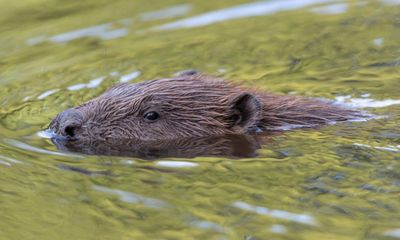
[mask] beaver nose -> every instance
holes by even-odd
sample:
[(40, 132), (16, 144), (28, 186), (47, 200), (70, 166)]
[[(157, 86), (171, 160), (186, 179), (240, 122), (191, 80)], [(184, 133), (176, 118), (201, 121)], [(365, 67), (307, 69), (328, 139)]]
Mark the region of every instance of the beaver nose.
[(77, 131), (81, 126), (80, 122), (76, 121), (68, 121), (64, 123), (61, 129), (61, 134), (68, 137), (75, 137)]
[(61, 113), (59, 117), (59, 131), (61, 135), (68, 137), (76, 137), (76, 135), (77, 131), (81, 128), (82, 124), (82, 117), (79, 111), (74, 109), (70, 109)]

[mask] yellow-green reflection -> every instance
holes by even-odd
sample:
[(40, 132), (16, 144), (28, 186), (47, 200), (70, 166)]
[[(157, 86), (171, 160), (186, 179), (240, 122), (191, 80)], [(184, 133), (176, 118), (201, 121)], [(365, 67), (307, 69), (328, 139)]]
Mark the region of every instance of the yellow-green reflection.
[[(237, 0), (223, 1), (130, 1), (126, 0), (106, 1), (83, 0), (79, 1), (31, 0), (0, 2), (0, 206), (0, 239), (382, 239), (399, 236), (400, 150), (400, 106), (395, 104), (383, 107), (369, 108), (370, 112), (388, 117), (365, 122), (342, 124), (316, 129), (291, 131), (276, 137), (259, 151), (259, 158), (235, 160), (219, 158), (169, 159), (147, 162), (140, 159), (60, 154), (50, 142), (37, 136), (37, 132), (43, 129), (58, 112), (92, 98), (122, 79), (136, 81), (172, 75), (176, 71), (195, 68), (211, 74), (220, 75), (259, 89), (333, 99), (342, 96), (380, 101), (400, 99), (399, 65), (400, 8), (395, 1), (346, 1), (342, 2), (314, 1), (297, 9), (289, 8), (187, 28), (161, 29), (161, 26), (213, 12), (254, 3)], [(270, 1), (263, 4), (287, 1)]]

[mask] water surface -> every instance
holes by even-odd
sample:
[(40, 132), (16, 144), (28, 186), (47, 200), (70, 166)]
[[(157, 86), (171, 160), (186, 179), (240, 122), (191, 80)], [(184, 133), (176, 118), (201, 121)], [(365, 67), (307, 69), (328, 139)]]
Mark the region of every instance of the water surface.
[[(82, 0), (78, 1), (30, 0), (30, 1), (0, 1), (0, 155), (0, 239), (308, 239), (400, 239), (400, 20), (400, 2), (393, 0), (371, 1), (288, 0), (280, 1), (175, 1)], [(92, 98), (117, 82), (136, 82), (148, 79), (171, 76), (174, 72), (194, 68), (262, 90), (330, 99), (351, 104), (383, 117), (368, 121), (337, 124), (315, 129), (299, 129), (275, 136), (257, 152), (258, 157), (234, 159), (221, 157), (169, 158), (146, 160), (130, 157), (93, 156), (59, 151), (49, 140), (38, 135), (57, 113)]]

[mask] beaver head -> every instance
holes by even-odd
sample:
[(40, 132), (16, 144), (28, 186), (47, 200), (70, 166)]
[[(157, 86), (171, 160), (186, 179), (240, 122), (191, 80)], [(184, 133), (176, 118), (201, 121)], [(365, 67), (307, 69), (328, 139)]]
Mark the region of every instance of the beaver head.
[(59, 114), (50, 125), (50, 128), (58, 134), (73, 139), (86, 139), (90, 140), (107, 139), (122, 139), (161, 140), (194, 137), (200, 137), (236, 133), (252, 132), (257, 131), (257, 124), (262, 116), (262, 106), (260, 100), (253, 94), (242, 90), (225, 81), (211, 77), (197, 75), (191, 76), (185, 75), (177, 78), (153, 80), (134, 84), (120, 84), (109, 89), (101, 95), (75, 108), (69, 109)]

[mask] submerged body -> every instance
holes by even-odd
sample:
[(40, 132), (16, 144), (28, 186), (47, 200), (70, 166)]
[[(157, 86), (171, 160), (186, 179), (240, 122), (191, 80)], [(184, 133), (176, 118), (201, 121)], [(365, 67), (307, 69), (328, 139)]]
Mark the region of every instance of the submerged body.
[(306, 127), (311, 127), (334, 122), (353, 120), (365, 116), (362, 112), (336, 105), (327, 101), (296, 96), (280, 95), (262, 92), (236, 85), (222, 79), (195, 73), (185, 73), (172, 78), (152, 80), (134, 84), (123, 84), (112, 87), (101, 95), (79, 106), (60, 113), (50, 124), (50, 129), (59, 135), (72, 139), (86, 140), (131, 139), (146, 141), (156, 141), (200, 137), (218, 136), (228, 134), (244, 134), (258, 133), (269, 130), (277, 130), (292, 125)]
[(53, 138), (52, 141), (57, 147), (60, 150), (68, 152), (77, 152), (92, 155), (117, 156), (132, 157), (148, 160), (152, 160), (162, 158), (193, 158), (199, 156), (227, 157), (232, 159), (243, 158), (248, 158), (257, 156), (257, 152), (263, 144), (270, 140), (267, 136), (242, 134), (228, 135), (186, 138), (182, 139), (154, 141), (144, 141), (132, 139), (122, 141), (117, 139), (89, 141), (81, 140), (70, 141), (60, 138)]

